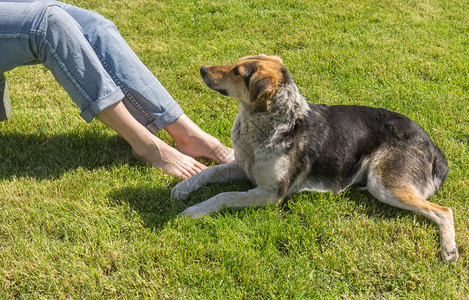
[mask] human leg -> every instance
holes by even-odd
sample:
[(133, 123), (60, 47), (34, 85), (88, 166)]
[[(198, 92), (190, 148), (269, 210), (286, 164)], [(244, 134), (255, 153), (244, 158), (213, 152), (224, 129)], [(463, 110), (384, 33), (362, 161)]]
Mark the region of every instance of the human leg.
[(154, 133), (164, 128), (168, 125), (174, 122), (183, 114), (183, 110), (156, 78), (137, 56), (120, 34), (113, 22), (94, 12), (67, 4), (61, 4), (64, 10), (73, 17), (81, 27), (83, 34), (96, 53), (97, 56), (106, 70), (125, 95), (124, 103), (133, 116), (144, 126), (149, 130)]
[[(34, 10), (37, 16), (36, 24), (27, 24), (26, 28), (15, 28), (16, 32), (21, 29), (27, 39), (31, 30), (37, 35), (52, 36), (53, 42), (56, 35), (65, 41), (56, 42), (64, 42), (69, 40), (69, 36), (80, 36), (81, 40), (76, 43), (83, 47), (87, 50), (70, 47), (69, 53), (87, 53), (79, 56), (94, 56), (92, 63), (100, 68), (100, 73), (105, 73), (123, 92), (125, 96), (124, 103), (135, 119), (154, 133), (174, 122), (184, 113), (177, 103), (131, 49), (112, 22), (99, 14), (91, 11), (57, 1), (43, 0), (8, 0), (13, 2), (0, 1), (0, 13), (1, 19), (0, 26), (10, 17), (12, 25), (17, 26), (20, 22), (21, 11)], [(48, 6), (60, 7), (67, 14), (61, 13), (57, 21), (48, 28), (48, 17), (42, 18), (41, 14)], [(13, 65), (9, 69), (20, 65), (43, 62), (36, 58), (34, 52), (29, 51), (26, 59), (20, 63)], [(63, 31), (54, 32), (46, 32), (50, 27), (54, 30), (62, 25)], [(15, 8), (20, 11), (10, 16)], [(18, 50), (29, 47), (22, 45)], [(19, 57), (15, 57), (12, 61), (17, 62)], [(68, 61), (64, 59), (63, 64), (67, 65)], [(77, 63), (70, 61), (71, 66)], [(95, 53), (90, 55), (89, 50)], [(62, 20), (64, 24), (58, 24)], [(78, 61), (79, 65), (84, 63)], [(63, 32), (67, 33), (62, 36)]]
[(132, 50), (122, 37), (113, 23), (96, 13), (67, 4), (61, 5), (81, 26), (86, 38), (96, 52), (103, 65), (126, 96), (123, 102), (134, 117), (149, 130), (154, 133), (164, 128), (175, 140), (178, 150), (192, 157), (207, 157), (214, 160), (218, 163), (225, 163), (233, 160), (233, 151), (222, 144), (215, 138), (202, 130), (184, 114), (181, 108), (151, 72), (147, 68)]
[(130, 143), (135, 152), (154, 165), (173, 175), (185, 178), (198, 172), (205, 167), (194, 160), (176, 151), (158, 139), (136, 121), (121, 102), (124, 96), (119, 87), (115, 84), (101, 64), (94, 51), (84, 37), (78, 24), (65, 12), (57, 6), (39, 2), (29, 3), (13, 3), (0, 2), (0, 72), (2, 73), (17, 66), (42, 62), (66, 90), (82, 111), (82, 117), (88, 122), (98, 115), (103, 122), (114, 129)]

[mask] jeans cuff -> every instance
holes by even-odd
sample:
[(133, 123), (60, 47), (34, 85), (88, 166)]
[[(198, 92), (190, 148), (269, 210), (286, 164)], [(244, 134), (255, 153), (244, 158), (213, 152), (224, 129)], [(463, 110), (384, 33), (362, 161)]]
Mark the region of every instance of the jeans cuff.
[(94, 102), (90, 103), (90, 105), (81, 112), (80, 116), (88, 123), (90, 123), (101, 111), (110, 106), (120, 101), (124, 98), (124, 94), (119, 88), (110, 94)]
[(154, 134), (159, 131), (163, 129), (167, 126), (179, 119), (184, 112), (180, 106), (177, 102), (174, 102), (173, 105), (166, 109), (164, 113), (160, 115), (151, 123), (147, 126), (147, 129)]

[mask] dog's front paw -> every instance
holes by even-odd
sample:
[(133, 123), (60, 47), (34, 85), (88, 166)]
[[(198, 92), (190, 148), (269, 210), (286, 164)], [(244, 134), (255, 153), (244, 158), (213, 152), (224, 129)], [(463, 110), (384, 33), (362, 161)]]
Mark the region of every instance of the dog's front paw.
[(181, 184), (182, 182), (172, 188), (171, 193), (171, 197), (177, 199), (182, 200), (186, 200), (190, 194), (191, 193), (182, 188)]
[(204, 210), (195, 205), (188, 208), (181, 213), (180, 216), (195, 219), (204, 216), (209, 214)]

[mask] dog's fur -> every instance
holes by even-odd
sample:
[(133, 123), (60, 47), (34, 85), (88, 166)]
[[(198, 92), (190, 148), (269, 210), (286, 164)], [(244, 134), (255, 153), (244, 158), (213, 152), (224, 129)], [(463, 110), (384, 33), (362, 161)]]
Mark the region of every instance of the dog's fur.
[(421, 127), (403, 115), (382, 109), (359, 106), (328, 106), (309, 103), (302, 97), (280, 57), (260, 55), (241, 59), (231, 65), (201, 67), (202, 78), (209, 88), (236, 99), (242, 104), (232, 129), (232, 142), (235, 153), (235, 162), (212, 167), (178, 184), (172, 191), (172, 196), (183, 200), (191, 192), (208, 183), (248, 179), (258, 187), (245, 192), (232, 192), (222, 193), (185, 210), (182, 215), (196, 217), (215, 212), (225, 207), (258, 206), (268, 204), (280, 204), (288, 195), (305, 190), (339, 193), (353, 184), (363, 184), (374, 197), (387, 204), (419, 213), (429, 218), (439, 226), (442, 256), (444, 260), (456, 260), (458, 256), (451, 209), (428, 202), (426, 198), (432, 195), (443, 185), (448, 173), (448, 167), (444, 156)]

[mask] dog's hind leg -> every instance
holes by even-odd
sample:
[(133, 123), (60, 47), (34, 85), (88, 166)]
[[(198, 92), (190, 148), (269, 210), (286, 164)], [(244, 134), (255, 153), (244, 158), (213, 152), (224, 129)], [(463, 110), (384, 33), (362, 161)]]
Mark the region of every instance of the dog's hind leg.
[(367, 188), (370, 193), (379, 200), (390, 205), (415, 212), (421, 214), (433, 221), (438, 225), (440, 238), (442, 258), (446, 261), (456, 261), (458, 258), (458, 253), (455, 241), (455, 232), (453, 222), (453, 214), (450, 208), (434, 204), (424, 199), (412, 184), (402, 182), (407, 179), (403, 175), (401, 180), (395, 180), (396, 176), (391, 176), (393, 183), (389, 185), (389, 178), (386, 178), (387, 175), (382, 173), (381, 169), (378, 175), (371, 170), (368, 176)]
[(229, 192), (221, 193), (205, 201), (190, 207), (181, 213), (182, 216), (194, 218), (200, 217), (220, 210), (224, 208), (230, 208), (252, 206), (261, 206), (271, 204), (280, 204), (284, 199), (277, 197), (276, 193), (269, 192), (264, 189), (258, 187), (245, 192)]
[(187, 198), (190, 193), (209, 183), (219, 183), (231, 181), (235, 181), (246, 180), (248, 179), (242, 170), (235, 161), (229, 163), (215, 166), (209, 168), (179, 183), (172, 189), (171, 193), (171, 197), (183, 200)]

